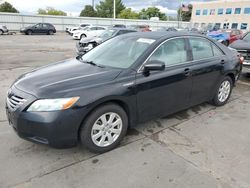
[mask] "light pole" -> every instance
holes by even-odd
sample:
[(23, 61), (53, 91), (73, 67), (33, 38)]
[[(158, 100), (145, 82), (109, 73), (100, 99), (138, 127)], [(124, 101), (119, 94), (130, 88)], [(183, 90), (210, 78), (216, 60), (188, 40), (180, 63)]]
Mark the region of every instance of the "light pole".
[(94, 10), (94, 0), (92, 0), (92, 6)]
[(116, 19), (116, 0), (113, 0), (113, 18)]

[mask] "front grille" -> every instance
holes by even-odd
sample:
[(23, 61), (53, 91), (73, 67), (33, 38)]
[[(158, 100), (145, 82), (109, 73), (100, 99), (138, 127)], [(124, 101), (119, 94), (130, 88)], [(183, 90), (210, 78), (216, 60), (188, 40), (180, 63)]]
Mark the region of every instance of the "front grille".
[(7, 104), (8, 108), (14, 111), (15, 110), (23, 104), (26, 100), (24, 98), (17, 96), (13, 95), (9, 97), (8, 95), (7, 100)]
[(248, 50), (236, 50), (245, 58), (243, 59), (250, 60), (250, 51)]

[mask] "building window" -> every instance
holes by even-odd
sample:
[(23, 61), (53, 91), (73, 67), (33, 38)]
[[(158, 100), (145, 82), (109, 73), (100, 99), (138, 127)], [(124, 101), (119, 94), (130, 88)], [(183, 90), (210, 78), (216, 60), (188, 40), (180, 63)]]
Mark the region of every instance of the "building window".
[(244, 14), (250, 14), (250, 8), (245, 8), (244, 10)]
[(202, 13), (203, 15), (207, 15), (208, 14), (208, 10), (206, 9), (204, 9)]
[(222, 8), (218, 9), (218, 15), (223, 15), (224, 10), (225, 9)]
[(241, 14), (241, 8), (235, 8), (235, 14)]
[(210, 15), (215, 15), (215, 9), (210, 9)]
[(232, 8), (227, 8), (226, 10), (226, 14), (232, 14)]
[(221, 26), (221, 23), (215, 23), (214, 28), (215, 30), (219, 30)]
[(229, 29), (229, 23), (224, 23), (223, 25), (223, 29)]
[(241, 26), (242, 31), (243, 30), (247, 29), (248, 25), (247, 23), (242, 23)]
[(238, 23), (232, 23), (231, 29), (232, 28), (233, 29), (237, 29), (238, 27)]
[(200, 15), (201, 11), (200, 10), (196, 10), (196, 15)]

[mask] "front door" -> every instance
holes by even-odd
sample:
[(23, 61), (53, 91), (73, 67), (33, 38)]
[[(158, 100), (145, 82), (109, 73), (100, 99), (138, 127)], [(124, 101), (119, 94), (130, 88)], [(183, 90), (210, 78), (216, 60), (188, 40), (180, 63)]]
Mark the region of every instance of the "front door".
[(159, 71), (151, 72), (150, 75), (146, 76), (141, 72), (137, 73), (136, 80), (137, 97), (138, 121), (145, 121), (153, 118), (167, 115), (178, 111), (184, 109), (189, 106), (191, 90), (192, 86), (192, 79), (189, 74), (190, 68), (189, 55), (187, 50), (187, 46), (186, 39), (180, 38), (176, 38), (168, 40), (161, 45), (152, 55), (148, 60), (148, 64), (152, 60), (157, 60), (161, 61), (165, 63), (166, 67), (164, 71)]

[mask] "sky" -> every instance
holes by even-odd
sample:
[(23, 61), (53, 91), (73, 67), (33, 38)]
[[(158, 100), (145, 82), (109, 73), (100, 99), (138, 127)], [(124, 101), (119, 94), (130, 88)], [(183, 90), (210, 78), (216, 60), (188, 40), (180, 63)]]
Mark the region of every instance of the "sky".
[[(68, 15), (77, 16), (79, 15), (81, 10), (83, 9), (85, 5), (92, 4), (92, 0), (4, 0), (9, 2), (22, 13), (32, 14), (36, 13), (39, 8), (53, 7), (53, 8), (61, 10), (68, 13)], [(123, 0), (123, 4), (124, 3), (126, 7), (132, 8), (134, 10), (139, 12), (142, 8), (146, 8), (151, 6), (155, 6), (161, 10), (164, 14), (165, 13), (169, 15), (173, 15), (176, 14), (177, 7), (181, 5), (181, 0)], [(187, 4), (191, 2), (194, 2), (194, 0), (183, 0), (182, 3)], [(210, 1), (208, 0), (196, 0), (195, 2)], [(96, 4), (101, 0), (95, 0), (95, 4)]]

